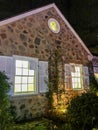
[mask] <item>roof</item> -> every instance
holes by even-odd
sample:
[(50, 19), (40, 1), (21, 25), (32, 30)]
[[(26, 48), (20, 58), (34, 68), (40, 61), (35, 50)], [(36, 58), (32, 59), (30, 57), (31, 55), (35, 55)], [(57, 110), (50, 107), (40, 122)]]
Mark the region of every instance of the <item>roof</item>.
[(93, 56), (89, 50), (79, 36), (72, 27), (67, 20), (60, 11), (54, 3), (52, 4), (50, 4), (45, 6), (31, 11), (21, 14), (17, 16), (15, 16), (11, 18), (4, 20), (0, 22), (0, 26), (2, 26), (10, 23), (24, 18), (29, 16), (40, 12), (53, 7), (61, 17), (66, 24), (69, 28), (79, 41), (88, 54), (88, 59), (91, 60), (92, 60)]

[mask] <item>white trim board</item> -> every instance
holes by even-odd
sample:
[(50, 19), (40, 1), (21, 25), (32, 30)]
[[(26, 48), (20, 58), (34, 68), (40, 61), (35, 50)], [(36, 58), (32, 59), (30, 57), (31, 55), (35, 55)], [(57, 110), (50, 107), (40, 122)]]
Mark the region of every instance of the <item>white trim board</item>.
[(40, 12), (53, 7), (55, 8), (57, 12), (61, 17), (65, 23), (72, 32), (76, 37), (79, 41), (88, 54), (88, 55), (90, 58), (91, 60), (93, 57), (93, 56), (89, 50), (79, 36), (71, 26), (69, 23), (60, 11), (54, 3), (52, 4), (50, 4), (40, 8), (27, 12), (17, 16), (4, 20), (0, 22), (0, 26), (2, 26), (10, 23), (24, 18), (29, 16)]

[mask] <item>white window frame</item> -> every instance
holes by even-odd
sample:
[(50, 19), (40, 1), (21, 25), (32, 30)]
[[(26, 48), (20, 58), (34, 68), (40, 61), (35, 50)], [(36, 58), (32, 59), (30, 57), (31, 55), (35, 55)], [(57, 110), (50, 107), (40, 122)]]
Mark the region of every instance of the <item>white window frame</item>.
[[(83, 65), (81, 64), (77, 64), (71, 63), (69, 64), (65, 64), (65, 69), (64, 68), (65, 72), (65, 89), (68, 90), (72, 90), (70, 89), (75, 90), (82, 90), (84, 87), (84, 80), (83, 69)], [(72, 75), (72, 73), (71, 68), (72, 70), (71, 66), (80, 66), (81, 68), (81, 72), (80, 77), (82, 81), (81, 82), (81, 88), (73, 88), (72, 79), (73, 78), (74, 78)], [(68, 67), (68, 70), (65, 70), (67, 69)], [(78, 76), (78, 78), (79, 78), (79, 77)]]
[[(75, 90), (79, 90), (83, 89), (83, 66), (80, 64), (70, 64), (71, 66), (71, 81), (72, 81), (71, 84), (72, 82), (71, 86), (72, 84), (72, 89)], [(75, 69), (77, 68), (74, 67), (79, 67), (80, 70), (79, 71)], [(77, 84), (80, 84), (80, 87), (76, 87)], [(72, 70), (72, 66), (73, 66), (75, 70)], [(77, 82), (75, 82), (75, 80), (78, 81), (79, 79), (79, 83)], [(72, 72), (72, 71), (76, 71), (74, 72)], [(74, 86), (75, 83), (75, 88)], [(79, 72), (79, 73), (78, 74), (78, 72)], [(73, 83), (73, 81), (74, 81), (74, 82)]]
[[(18, 56), (14, 55), (13, 58), (14, 59), (13, 62), (14, 63), (13, 66), (13, 73), (14, 71), (13, 77), (14, 85), (13, 86), (13, 90), (14, 96), (21, 95), (19, 96), (24, 95), (37, 94), (38, 94), (38, 59), (36, 58), (27, 57), (23, 56)], [(34, 82), (36, 89), (36, 91), (28, 92), (22, 92), (16, 93), (15, 90), (15, 79), (16, 73), (15, 75), (16, 65), (15, 64), (16, 60), (28, 61), (30, 64), (31, 62), (34, 63), (34, 66), (32, 66), (36, 77), (35, 84)]]
[[(12, 55), (14, 56), (0, 56), (0, 70), (1, 72), (5, 71), (5, 74), (8, 76), (10, 85), (11, 85), (10, 92), (8, 94), (13, 97), (17, 96), (21, 97), (19, 96), (31, 95), (35, 95), (39, 93), (45, 93), (49, 90), (48, 89), (47, 85), (46, 80), (48, 80), (48, 61), (39, 61), (38, 58), (34, 58), (25, 56)], [(15, 66), (15, 61), (17, 60), (21, 60), (30, 62), (31, 66), (30, 67), (32, 71), (32, 69), (34, 70), (36, 74), (35, 73), (36, 77), (35, 83), (36, 85), (36, 90), (35, 92), (31, 91), (33, 92), (15, 93), (14, 88), (15, 90), (14, 86), (15, 88), (15, 71), (16, 67)]]

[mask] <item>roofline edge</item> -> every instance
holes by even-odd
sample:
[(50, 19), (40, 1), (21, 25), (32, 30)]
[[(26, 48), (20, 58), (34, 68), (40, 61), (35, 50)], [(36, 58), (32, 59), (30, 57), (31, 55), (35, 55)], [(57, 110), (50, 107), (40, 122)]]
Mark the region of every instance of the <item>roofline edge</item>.
[(42, 7), (35, 9), (31, 11), (26, 12), (12, 17), (10, 18), (8, 18), (4, 20), (0, 21), (0, 26), (2, 26), (13, 22), (16, 21), (20, 20), (26, 17), (40, 12), (46, 9), (48, 9), (52, 7), (55, 7), (55, 3), (51, 3), (53, 4), (46, 5)]
[(56, 10), (58, 13), (62, 18), (67, 25), (73, 33), (73, 35), (74, 33), (76, 37), (80, 42), (81, 44), (88, 53), (88, 55), (92, 56), (90, 57), (93, 58), (93, 56), (90, 51), (84, 43), (79, 36), (75, 31), (73, 28), (64, 16), (61, 12), (57, 7), (55, 4), (53, 5)]
[(83, 47), (88, 53), (88, 56), (89, 54), (92, 59), (93, 57), (93, 56), (90, 51), (84, 43), (79, 36), (75, 31), (72, 26), (71, 26), (67, 20), (61, 12), (57, 7), (55, 4), (56, 3), (51, 3), (53, 4), (46, 5), (42, 7), (38, 8), (28, 12), (23, 13), (19, 15), (9, 18), (5, 20), (3, 20), (0, 22), (0, 26), (1, 26), (11, 23), (15, 21), (17, 21), (26, 17), (40, 12), (46, 9), (48, 9), (52, 7), (54, 7), (58, 13), (67, 25), (72, 32), (74, 34), (75, 34), (76, 37), (80, 42)]

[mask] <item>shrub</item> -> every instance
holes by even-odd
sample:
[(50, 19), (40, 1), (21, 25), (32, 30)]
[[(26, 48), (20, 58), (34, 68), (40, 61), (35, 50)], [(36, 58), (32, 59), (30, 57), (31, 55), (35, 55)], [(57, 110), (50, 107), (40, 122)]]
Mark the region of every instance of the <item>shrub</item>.
[(93, 74), (91, 77), (90, 75), (90, 91), (96, 93), (98, 92), (98, 83), (95, 78)]
[(48, 127), (42, 124), (37, 126), (33, 129), (36, 130), (46, 130), (47, 128)]
[(0, 72), (0, 130), (6, 130), (7, 127), (7, 130), (9, 126), (10, 128), (10, 124), (12, 120), (12, 117), (10, 111), (10, 102), (8, 94), (10, 88), (10, 84), (8, 82), (8, 78), (7, 77), (4, 73)]
[(71, 124), (73, 129), (71, 130), (77, 130), (75, 129), (84, 130), (89, 130), (97, 126), (98, 124), (98, 97), (93, 93), (85, 93), (80, 96), (75, 97), (77, 98), (72, 99), (69, 106), (68, 107), (68, 115), (67, 113), (69, 123)]

